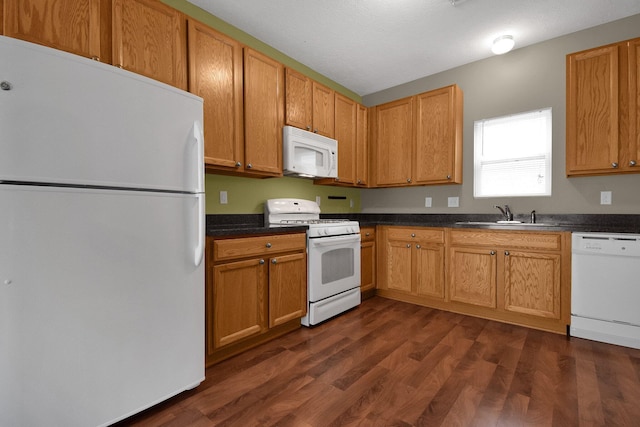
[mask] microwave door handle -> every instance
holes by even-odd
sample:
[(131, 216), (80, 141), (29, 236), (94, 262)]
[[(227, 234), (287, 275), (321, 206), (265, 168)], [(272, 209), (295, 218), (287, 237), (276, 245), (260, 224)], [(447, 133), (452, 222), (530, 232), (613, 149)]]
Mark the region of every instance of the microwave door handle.
[(328, 150), (329, 154), (329, 171), (332, 171), (334, 168), (334, 154), (331, 149)]

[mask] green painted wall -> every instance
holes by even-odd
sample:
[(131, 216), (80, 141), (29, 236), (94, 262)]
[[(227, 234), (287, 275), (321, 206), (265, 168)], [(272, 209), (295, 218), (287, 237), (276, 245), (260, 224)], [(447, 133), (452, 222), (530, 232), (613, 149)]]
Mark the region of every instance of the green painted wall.
[(320, 74), (308, 67), (259, 40), (198, 7), (184, 0), (161, 0), (162, 2), (207, 25), (252, 48), (265, 54), (289, 67), (294, 69), (348, 97), (361, 104), (361, 96)]
[[(206, 213), (211, 214), (242, 214), (263, 213), (265, 199), (291, 197), (316, 201), (316, 196), (321, 196), (321, 212), (326, 213), (360, 213), (360, 190), (356, 188), (347, 188), (319, 185), (314, 185), (312, 180), (292, 177), (260, 179), (207, 174), (205, 178), (206, 200)], [(219, 191), (227, 191), (228, 204), (220, 204)], [(346, 196), (344, 200), (329, 199), (328, 196)], [(350, 206), (350, 200), (354, 205), (352, 209)]]

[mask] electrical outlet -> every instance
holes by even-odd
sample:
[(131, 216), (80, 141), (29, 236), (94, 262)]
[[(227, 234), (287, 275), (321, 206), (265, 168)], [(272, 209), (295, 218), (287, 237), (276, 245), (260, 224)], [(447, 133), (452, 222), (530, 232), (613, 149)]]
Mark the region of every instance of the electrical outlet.
[(448, 207), (459, 207), (459, 197), (448, 197)]
[(221, 204), (227, 204), (228, 202), (227, 191), (220, 191), (219, 196), (220, 205)]
[(321, 196), (316, 196), (316, 202), (319, 207), (321, 204)]
[(354, 207), (354, 203), (353, 199), (350, 199), (350, 208), (353, 208)]
[(612, 191), (601, 191), (600, 194), (600, 204), (603, 205), (611, 205), (612, 203)]
[(432, 207), (432, 197), (425, 197), (425, 207), (429, 208)]

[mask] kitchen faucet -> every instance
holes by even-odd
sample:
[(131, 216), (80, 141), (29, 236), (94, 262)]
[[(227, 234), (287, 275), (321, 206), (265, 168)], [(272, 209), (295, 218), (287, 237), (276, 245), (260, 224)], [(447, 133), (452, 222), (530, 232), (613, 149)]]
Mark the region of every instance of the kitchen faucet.
[(505, 204), (504, 209), (498, 205), (494, 205), (494, 208), (496, 208), (500, 210), (500, 211), (503, 215), (505, 220), (508, 221), (512, 221), (513, 219), (513, 215), (508, 205), (506, 205)]

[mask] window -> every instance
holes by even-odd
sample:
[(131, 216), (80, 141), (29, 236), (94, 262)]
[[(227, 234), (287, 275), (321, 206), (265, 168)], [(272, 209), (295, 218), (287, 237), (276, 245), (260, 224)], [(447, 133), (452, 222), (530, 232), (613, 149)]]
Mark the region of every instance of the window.
[(551, 159), (552, 115), (551, 108), (538, 110), (506, 116), (476, 121), (474, 125), (474, 197), (479, 198), (486, 197), (551, 196)]

